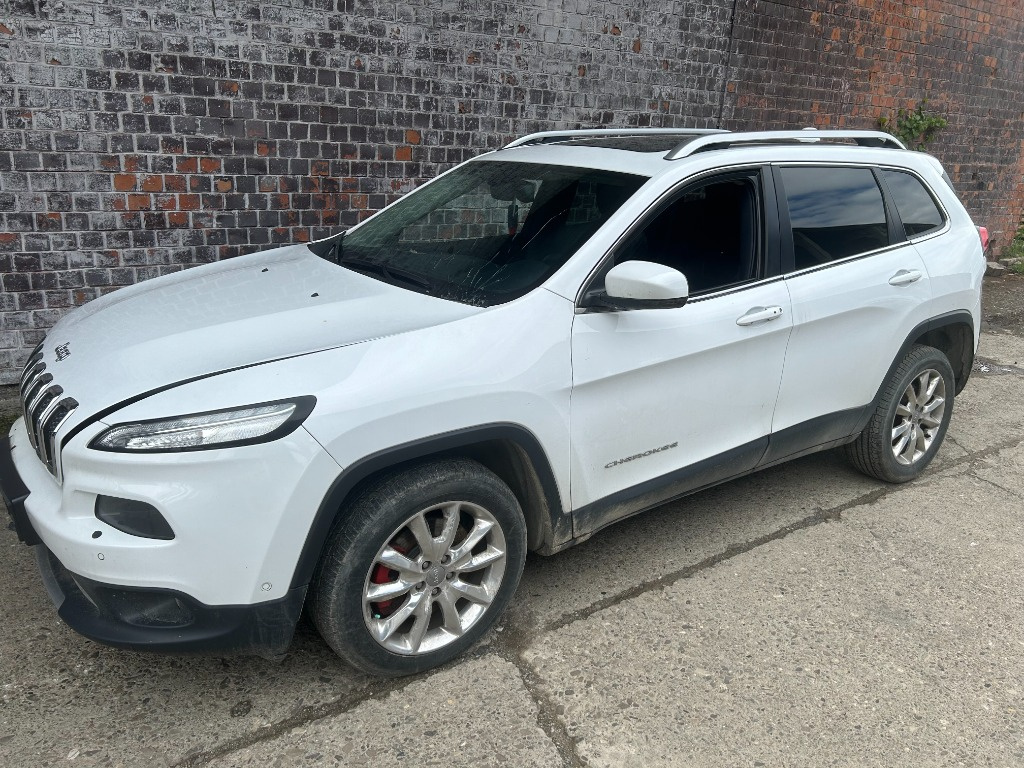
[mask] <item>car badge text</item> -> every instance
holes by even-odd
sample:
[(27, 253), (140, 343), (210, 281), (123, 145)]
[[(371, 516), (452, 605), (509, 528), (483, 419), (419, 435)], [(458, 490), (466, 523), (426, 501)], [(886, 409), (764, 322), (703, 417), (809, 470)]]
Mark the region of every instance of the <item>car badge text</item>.
[(64, 343), (59, 345), (55, 348), (56, 358), (58, 362), (63, 360), (70, 356), (69, 343)]
[(678, 446), (678, 441), (673, 443), (645, 451), (641, 453), (613, 461), (605, 465), (606, 470), (607, 469), (658, 453), (674, 448)]

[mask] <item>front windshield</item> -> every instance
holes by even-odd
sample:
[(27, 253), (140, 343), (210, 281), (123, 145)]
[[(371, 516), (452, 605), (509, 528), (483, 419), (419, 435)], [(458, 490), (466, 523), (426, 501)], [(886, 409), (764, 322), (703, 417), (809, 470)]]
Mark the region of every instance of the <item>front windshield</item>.
[(509, 301), (535, 288), (554, 272), (648, 179), (641, 176), (590, 169), (504, 161), (471, 162), (410, 194), (345, 236), (332, 255), (341, 265), (412, 290), (473, 305), (486, 306)]

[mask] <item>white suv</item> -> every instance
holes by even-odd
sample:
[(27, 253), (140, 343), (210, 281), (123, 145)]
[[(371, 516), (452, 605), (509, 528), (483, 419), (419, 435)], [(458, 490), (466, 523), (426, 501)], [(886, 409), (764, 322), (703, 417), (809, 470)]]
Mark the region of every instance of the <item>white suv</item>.
[(917, 477), (937, 452), (977, 348), (984, 262), (979, 234), (934, 157), (906, 150), (886, 133), (849, 131), (737, 133), (704, 131), (606, 130), (534, 134), (454, 168), (342, 235), (216, 263), (119, 290), (65, 316), (30, 357), (21, 383), (25, 412), (0, 447), (0, 485), (22, 540), (35, 546), (42, 575), (64, 621), (88, 638), (116, 646), (170, 650), (247, 650), (271, 657), (285, 653), (304, 605), (328, 643), (348, 662), (374, 673), (397, 676), (438, 665), (466, 649), (494, 623), (514, 594), (528, 550), (552, 554), (629, 515), (689, 493), (810, 452), (842, 445), (860, 471), (898, 483)]

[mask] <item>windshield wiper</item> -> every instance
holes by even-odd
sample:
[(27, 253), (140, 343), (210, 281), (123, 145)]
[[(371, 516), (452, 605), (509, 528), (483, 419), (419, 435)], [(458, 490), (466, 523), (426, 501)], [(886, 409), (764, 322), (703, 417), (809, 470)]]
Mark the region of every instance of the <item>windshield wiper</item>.
[(381, 276), (392, 283), (401, 282), (418, 287), (426, 293), (430, 292), (431, 284), (429, 280), (418, 274), (378, 262), (352, 257), (341, 257), (335, 262), (342, 266), (351, 268), (366, 274)]

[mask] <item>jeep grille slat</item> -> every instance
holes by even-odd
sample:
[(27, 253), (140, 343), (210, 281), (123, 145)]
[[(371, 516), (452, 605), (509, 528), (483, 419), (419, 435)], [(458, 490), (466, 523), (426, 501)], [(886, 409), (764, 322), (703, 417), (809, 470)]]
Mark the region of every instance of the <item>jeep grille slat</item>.
[(46, 371), (46, 365), (42, 360), (43, 353), (40, 345), (31, 355), (24, 368), (20, 386), (22, 410), (30, 443), (40, 460), (51, 474), (59, 479), (59, 450), (57, 435), (79, 404), (72, 397), (64, 397), (63, 387), (53, 383), (54, 376)]

